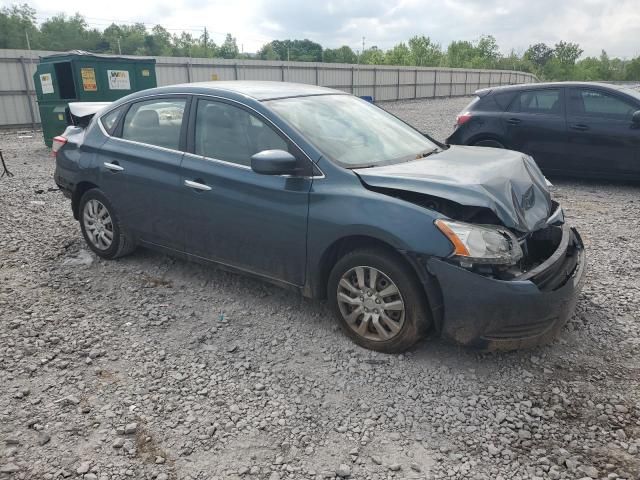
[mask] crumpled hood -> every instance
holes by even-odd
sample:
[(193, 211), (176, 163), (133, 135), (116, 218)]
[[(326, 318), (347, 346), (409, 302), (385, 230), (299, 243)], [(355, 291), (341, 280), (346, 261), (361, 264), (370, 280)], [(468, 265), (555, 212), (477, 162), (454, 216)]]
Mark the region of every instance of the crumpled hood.
[(408, 191), (437, 197), (468, 206), (484, 207), (493, 211), (505, 226), (523, 232), (531, 232), (543, 227), (551, 213), (552, 204), (545, 178), (531, 157), (514, 151), (482, 147), (452, 146), (446, 150), (415, 161), (387, 166), (358, 169), (354, 170), (365, 184), (374, 187)]

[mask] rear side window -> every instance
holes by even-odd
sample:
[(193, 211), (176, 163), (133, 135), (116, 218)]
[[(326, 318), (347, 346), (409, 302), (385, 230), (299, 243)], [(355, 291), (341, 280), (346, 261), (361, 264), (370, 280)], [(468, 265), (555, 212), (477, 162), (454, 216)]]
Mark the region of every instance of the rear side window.
[(613, 119), (629, 120), (638, 107), (629, 101), (625, 101), (615, 96), (594, 90), (582, 89), (572, 89), (569, 97), (568, 108), (569, 114), (575, 115), (601, 117)]
[(113, 135), (116, 128), (118, 119), (119, 119), (124, 107), (119, 107), (104, 115), (100, 118), (100, 122), (106, 131), (109, 135)]
[(513, 112), (537, 114), (561, 114), (560, 89), (546, 89), (544, 90), (534, 90), (522, 92), (516, 97), (510, 106), (508, 111)]
[(164, 98), (136, 103), (132, 105), (125, 116), (122, 131), (122, 138), (146, 144), (158, 146), (175, 150), (179, 150), (181, 128), (186, 104), (186, 99), (178, 99)]
[(210, 158), (246, 166), (250, 165), (252, 155), (261, 151), (276, 149), (288, 151), (288, 143), (268, 125), (256, 116), (243, 109), (223, 102), (200, 100), (197, 106), (195, 132), (195, 153)]

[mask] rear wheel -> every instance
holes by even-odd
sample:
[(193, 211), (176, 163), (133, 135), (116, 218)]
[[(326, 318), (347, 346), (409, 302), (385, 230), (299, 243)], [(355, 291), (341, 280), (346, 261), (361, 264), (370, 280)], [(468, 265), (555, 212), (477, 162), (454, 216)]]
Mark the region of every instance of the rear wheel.
[(381, 249), (362, 249), (347, 254), (336, 263), (329, 277), (328, 288), (329, 301), (345, 333), (356, 343), (366, 348), (387, 353), (398, 353), (408, 349), (424, 336), (431, 322), (424, 294), (416, 275), (402, 259)]
[(490, 139), (485, 139), (477, 141), (472, 145), (475, 146), (488, 147), (504, 149), (505, 147), (503, 144), (496, 140)]
[(87, 244), (95, 254), (106, 259), (114, 259), (131, 253), (135, 248), (135, 244), (127, 230), (122, 224), (110, 201), (100, 189), (92, 189), (85, 192), (79, 202), (79, 217), (82, 233)]

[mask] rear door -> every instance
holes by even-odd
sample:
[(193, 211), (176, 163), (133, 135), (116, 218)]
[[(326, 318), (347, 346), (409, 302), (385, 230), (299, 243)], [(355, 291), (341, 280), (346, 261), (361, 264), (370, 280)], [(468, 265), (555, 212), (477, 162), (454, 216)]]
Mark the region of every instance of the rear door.
[(182, 251), (183, 245), (179, 203), (182, 192), (180, 185), (180, 170), (186, 135), (186, 117), (189, 101), (187, 96), (162, 96), (131, 103), (112, 135), (102, 147), (99, 165), (104, 185), (108, 185), (108, 197), (114, 199), (123, 220), (139, 240)]
[(565, 159), (567, 136), (564, 112), (563, 88), (559, 87), (554, 88), (534, 89), (522, 91), (512, 101), (503, 116), (508, 148), (531, 155), (542, 170), (551, 173), (562, 169)]
[(633, 113), (640, 109), (640, 103), (626, 96), (594, 87), (577, 87), (569, 89), (567, 101), (567, 120), (569, 135), (569, 149), (568, 153), (577, 172), (586, 173), (593, 176), (640, 176), (640, 129), (631, 120)]
[(312, 178), (304, 176), (266, 175), (256, 174), (250, 167), (250, 156), (263, 150), (276, 149), (287, 150), (296, 156), (301, 164), (311, 161), (292, 144), (264, 117), (235, 102), (200, 98), (191, 113), (190, 146), (182, 164), (181, 200), (186, 249), (188, 253), (292, 284), (303, 285), (305, 278), (307, 222), (309, 197)]

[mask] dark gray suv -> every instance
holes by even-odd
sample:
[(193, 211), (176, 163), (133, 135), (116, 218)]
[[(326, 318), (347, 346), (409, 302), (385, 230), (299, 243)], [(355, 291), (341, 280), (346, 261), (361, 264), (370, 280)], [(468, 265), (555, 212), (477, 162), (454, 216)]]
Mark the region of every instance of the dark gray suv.
[(573, 311), (585, 271), (584, 249), (578, 233), (565, 223), (561, 207), (552, 199), (543, 176), (530, 156), (506, 150), (442, 145), (374, 105), (343, 92), (320, 87), (276, 82), (216, 82), (165, 87), (136, 93), (104, 107), (91, 119), (91, 105), (76, 105), (82, 126), (72, 126), (53, 141), (56, 155), (55, 181), (69, 198), (87, 244), (100, 257), (111, 259), (130, 253), (140, 244), (196, 261), (211, 262), (301, 291), (306, 297), (327, 298), (347, 334), (361, 346), (385, 352), (403, 352), (430, 331), (461, 343), (486, 349), (523, 347), (552, 339)]

